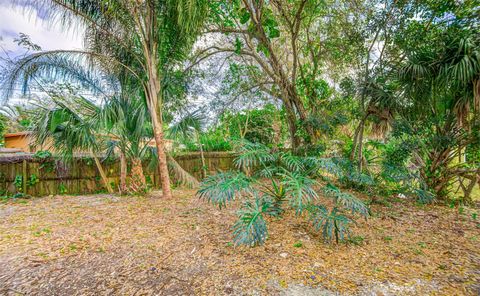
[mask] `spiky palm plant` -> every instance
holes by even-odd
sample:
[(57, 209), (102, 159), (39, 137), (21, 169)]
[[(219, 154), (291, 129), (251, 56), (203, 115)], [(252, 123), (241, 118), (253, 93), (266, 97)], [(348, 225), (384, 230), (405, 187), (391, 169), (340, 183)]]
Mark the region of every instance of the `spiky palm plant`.
[(53, 148), (65, 158), (69, 159), (73, 156), (75, 152), (88, 152), (94, 160), (103, 182), (109, 193), (114, 193), (98, 157), (98, 153), (103, 150), (102, 140), (97, 133), (98, 129), (98, 120), (99, 108), (93, 103), (84, 97), (78, 96), (71, 96), (64, 94), (51, 94), (53, 104), (45, 107), (37, 112), (33, 120), (32, 126), (34, 138), (38, 144), (43, 145), (50, 142)]
[[(324, 188), (325, 194), (321, 195), (317, 191), (320, 185), (315, 179), (321, 172), (327, 169), (321, 160), (316, 158), (295, 156), (289, 153), (272, 151), (262, 144), (243, 142), (240, 146), (235, 163), (239, 169), (247, 170), (251, 175), (247, 175), (240, 171), (233, 171), (217, 174), (206, 178), (201, 185), (198, 196), (207, 201), (222, 208), (236, 199), (243, 199), (243, 204), (238, 213), (239, 219), (234, 226), (234, 243), (252, 246), (264, 243), (268, 236), (268, 229), (267, 225), (268, 217), (280, 217), (288, 209), (292, 210), (299, 216), (309, 215), (315, 230), (321, 230), (325, 240), (330, 242), (334, 239), (338, 242), (348, 236), (348, 226), (353, 221), (352, 217), (357, 214), (368, 218), (369, 211), (366, 205), (360, 200), (350, 194), (344, 193), (330, 183)], [(321, 203), (321, 196), (332, 198), (333, 206), (329, 209)]]
[(144, 98), (149, 111), (156, 144), (164, 197), (171, 197), (171, 193), (164, 142), (164, 135), (162, 117), (164, 110), (165, 96), (168, 92), (171, 73), (175, 71), (174, 66), (185, 57), (193, 43), (207, 14), (208, 0), (156, 0), (134, 1), (124, 0), (112, 1), (56, 0), (37, 0), (33, 1), (22, 1), (25, 7), (39, 7), (47, 14), (43, 17), (54, 22), (60, 20), (65, 29), (82, 23), (86, 26), (85, 42), (86, 50), (58, 50), (35, 53), (19, 60), (9, 74), (6, 86), (11, 91), (20, 79), (25, 86), (31, 83), (37, 76), (56, 74), (63, 76), (73, 75), (71, 69), (63, 69), (54, 64), (37, 63), (46, 57), (55, 57), (82, 60), (93, 68), (101, 69), (107, 73), (112, 74), (121, 81), (123, 86), (129, 85), (129, 91), (138, 93)]
[(444, 199), (448, 197), (456, 178), (480, 176), (480, 167), (462, 161), (458, 162), (468, 145), (480, 143), (480, 139), (476, 131), (479, 125), (480, 99), (479, 85), (480, 77), (480, 39), (476, 33), (469, 30), (460, 30), (455, 27), (438, 29), (440, 36), (436, 36), (444, 46), (427, 46), (420, 50), (409, 53), (408, 57), (397, 72), (404, 96), (404, 108), (400, 110), (401, 119), (399, 124), (405, 126), (404, 131), (399, 135), (408, 135), (409, 139), (415, 139), (415, 148), (412, 152), (412, 160), (418, 168), (420, 179), (425, 188), (439, 198)]
[[(117, 147), (119, 151), (121, 166), (120, 189), (123, 192), (131, 191), (136, 192), (142, 192), (146, 190), (146, 182), (142, 166), (142, 159), (145, 155), (148, 148), (148, 143), (152, 136), (151, 127), (149, 124), (149, 115), (147, 109), (142, 100), (137, 98), (121, 96), (114, 96), (101, 107), (100, 117), (101, 123), (106, 131), (113, 136), (110, 142), (110, 151)], [(127, 160), (130, 160), (131, 166), (131, 178), (130, 191), (127, 187), (126, 181), (127, 173)]]

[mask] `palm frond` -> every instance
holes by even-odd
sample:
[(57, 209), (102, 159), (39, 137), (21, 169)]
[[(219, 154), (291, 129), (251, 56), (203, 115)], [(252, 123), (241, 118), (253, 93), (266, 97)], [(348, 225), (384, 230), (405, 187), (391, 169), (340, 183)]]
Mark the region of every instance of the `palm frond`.
[(221, 208), (226, 206), (226, 203), (231, 201), (238, 197), (245, 192), (251, 192), (255, 190), (252, 186), (253, 180), (242, 173), (228, 172), (222, 172), (212, 176), (207, 177), (201, 184), (197, 194), (199, 198), (203, 198), (212, 203), (219, 206)]
[(268, 147), (260, 143), (252, 143), (247, 141), (243, 141), (239, 143), (239, 144), (236, 152), (237, 156), (234, 161), (237, 168), (253, 169), (259, 166), (264, 167), (268, 165), (276, 159), (276, 156), (272, 153)]
[(199, 132), (202, 128), (204, 124), (205, 118), (203, 114), (202, 114), (197, 110), (191, 113), (188, 113), (168, 128), (167, 133), (168, 136), (173, 139), (180, 139), (184, 140), (187, 139), (192, 138), (195, 132)]
[(340, 205), (344, 208), (349, 211), (353, 214), (357, 213), (364, 217), (369, 217), (369, 210), (367, 206), (359, 199), (352, 195), (348, 193), (343, 192), (337, 187), (329, 183), (322, 189), (326, 195), (334, 198), (336, 203)]
[(286, 201), (287, 201), (287, 197), (286, 192), (282, 184), (272, 179), (271, 182), (271, 186), (265, 185), (261, 187), (260, 191), (263, 195), (261, 196), (268, 201), (271, 205), (266, 213), (270, 216), (277, 217), (281, 215), (284, 211), (283, 207)]
[(263, 216), (263, 214), (267, 212), (270, 207), (270, 204), (256, 195), (254, 195), (254, 201), (246, 201), (238, 213), (239, 219), (235, 224), (233, 228), (234, 242), (237, 245), (247, 245), (249, 246), (262, 245), (268, 237), (268, 231), (266, 222)]
[(349, 224), (352, 222), (349, 218), (337, 212), (336, 207), (329, 212), (325, 207), (321, 206), (315, 206), (309, 208), (310, 216), (310, 220), (312, 224), (316, 231), (321, 231), (323, 237), (327, 242), (331, 242), (334, 238), (337, 243), (344, 240), (349, 237)]
[(295, 172), (284, 171), (281, 175), (283, 179), (281, 183), (284, 188), (286, 195), (289, 200), (289, 205), (294, 208), (297, 214), (301, 214), (306, 207), (312, 203), (312, 201), (317, 199), (318, 195), (313, 188), (317, 183), (315, 180), (309, 178), (301, 173)]
[(297, 156), (290, 153), (281, 153), (281, 154), (280, 158), (282, 162), (288, 170), (296, 172), (304, 172), (305, 170), (304, 162), (302, 158)]

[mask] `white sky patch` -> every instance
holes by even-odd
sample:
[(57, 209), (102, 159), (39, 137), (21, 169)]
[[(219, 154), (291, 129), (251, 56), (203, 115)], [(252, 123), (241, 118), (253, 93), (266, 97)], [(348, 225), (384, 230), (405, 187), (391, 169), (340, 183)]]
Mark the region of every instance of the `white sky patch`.
[[(60, 23), (53, 24), (49, 21), (45, 21), (38, 17), (37, 12), (30, 10), (26, 11), (21, 7), (17, 5), (13, 5), (11, 0), (0, 0), (0, 35), (2, 39), (0, 45), (6, 50), (10, 56), (14, 57), (21, 54), (25, 51), (15, 43), (14, 39), (18, 37), (19, 33), (24, 33), (30, 36), (32, 42), (39, 45), (43, 50), (66, 49), (83, 49), (83, 44), (82, 35), (84, 31), (82, 28), (67, 30), (69, 31), (62, 30)], [(2, 52), (3, 57), (6, 55)]]
[[(22, 56), (26, 53), (26, 49), (18, 45), (14, 40), (19, 37), (20, 32), (28, 35), (33, 43), (39, 45), (43, 51), (63, 49), (67, 50), (78, 49), (83, 49), (83, 38), (84, 28), (80, 26), (66, 30), (57, 22), (51, 22), (51, 20), (45, 20), (40, 17), (35, 9), (26, 9), (18, 4), (13, 4), (13, 0), (0, 0), (0, 69), (7, 65), (8, 61)], [(19, 92), (15, 91), (13, 97), (9, 99), (9, 104), (16, 104), (20, 102), (25, 102), (26, 98), (20, 96)], [(43, 96), (44, 92), (32, 90), (31, 96)]]

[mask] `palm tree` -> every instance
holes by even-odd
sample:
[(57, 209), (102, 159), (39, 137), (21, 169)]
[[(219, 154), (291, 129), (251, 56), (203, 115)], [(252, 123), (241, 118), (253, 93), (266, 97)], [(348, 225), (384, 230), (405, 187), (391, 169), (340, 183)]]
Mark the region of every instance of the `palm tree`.
[[(478, 124), (480, 105), (479, 83), (480, 79), (480, 40), (476, 31), (468, 30), (457, 30), (457, 28), (449, 28), (441, 32), (441, 46), (433, 46), (410, 52), (406, 60), (399, 70), (399, 77), (406, 102), (400, 115), (409, 122), (413, 131), (419, 132), (424, 144), (416, 150), (416, 157), (422, 178), (426, 183), (427, 187), (439, 197), (446, 197), (455, 178), (469, 178), (475, 182), (475, 176), (480, 175), (480, 168), (469, 165), (462, 161), (455, 164), (456, 159), (462, 159), (462, 154), (468, 145), (479, 142), (475, 134)], [(465, 196), (470, 194), (465, 191)]]
[(120, 96), (115, 96), (103, 105), (100, 114), (102, 124), (107, 132), (113, 136), (110, 145), (110, 152), (115, 148), (118, 148), (120, 156), (121, 171), (120, 180), (120, 191), (124, 192), (128, 191), (126, 182), (127, 174), (127, 160), (131, 161), (132, 182), (129, 188), (135, 192), (143, 192), (146, 188), (146, 182), (142, 166), (142, 160), (148, 148), (148, 140), (152, 138), (151, 125), (148, 124), (150, 119), (147, 109), (142, 100)]
[(33, 120), (33, 134), (38, 144), (42, 144), (52, 142), (53, 147), (67, 159), (71, 158), (75, 152), (81, 152), (88, 151), (94, 160), (104, 185), (110, 194), (114, 192), (109, 182), (105, 172), (97, 155), (102, 149), (101, 140), (96, 132), (98, 129), (97, 123), (99, 110), (97, 106), (82, 96), (68, 97), (53, 94), (51, 97), (53, 102), (53, 106), (43, 108), (43, 112), (39, 112)]
[(111, 1), (51, 0), (30, 0), (31, 7), (42, 6), (43, 10), (49, 14), (44, 17), (55, 22), (60, 18), (66, 28), (78, 24), (77, 21), (85, 24), (86, 30), (85, 38), (86, 50), (58, 50), (36, 53), (21, 59), (10, 73), (8, 80), (8, 89), (12, 90), (20, 78), (26, 86), (36, 74), (55, 71), (62, 73), (64, 69), (60, 69), (54, 64), (46, 64), (38, 68), (29, 67), (38, 60), (48, 56), (82, 59), (93, 67), (102, 69), (109, 73), (113, 73), (121, 80), (123, 85), (130, 85), (130, 91), (135, 91), (145, 99), (150, 115), (157, 151), (163, 194), (167, 198), (171, 197), (170, 181), (167, 164), (167, 156), (165, 152), (163, 122), (164, 102), (170, 74), (178, 62), (184, 59), (191, 47), (207, 14), (208, 0), (155, 0), (133, 1), (125, 0)]

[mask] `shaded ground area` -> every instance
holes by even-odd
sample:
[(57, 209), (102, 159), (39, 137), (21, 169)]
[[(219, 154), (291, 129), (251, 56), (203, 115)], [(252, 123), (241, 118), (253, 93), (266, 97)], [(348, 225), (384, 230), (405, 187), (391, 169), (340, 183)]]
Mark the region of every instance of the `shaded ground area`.
[(336, 246), (324, 244), (304, 220), (289, 214), (284, 221), (272, 221), (269, 225), (270, 236), (265, 246), (254, 248), (232, 247), (230, 227), (235, 219), (235, 208), (220, 211), (194, 197), (194, 191), (177, 191), (173, 200), (164, 200), (153, 194), (149, 197), (119, 197), (106, 195), (49, 197), (30, 200), (25, 203), (12, 203), (0, 204), (0, 295), (229, 295), (480, 295), (480, 229), (469, 208), (463, 211), (438, 206), (418, 207), (397, 202), (387, 206), (373, 206), (374, 216), (367, 222), (362, 221), (353, 229), (356, 236), (351, 243)]

